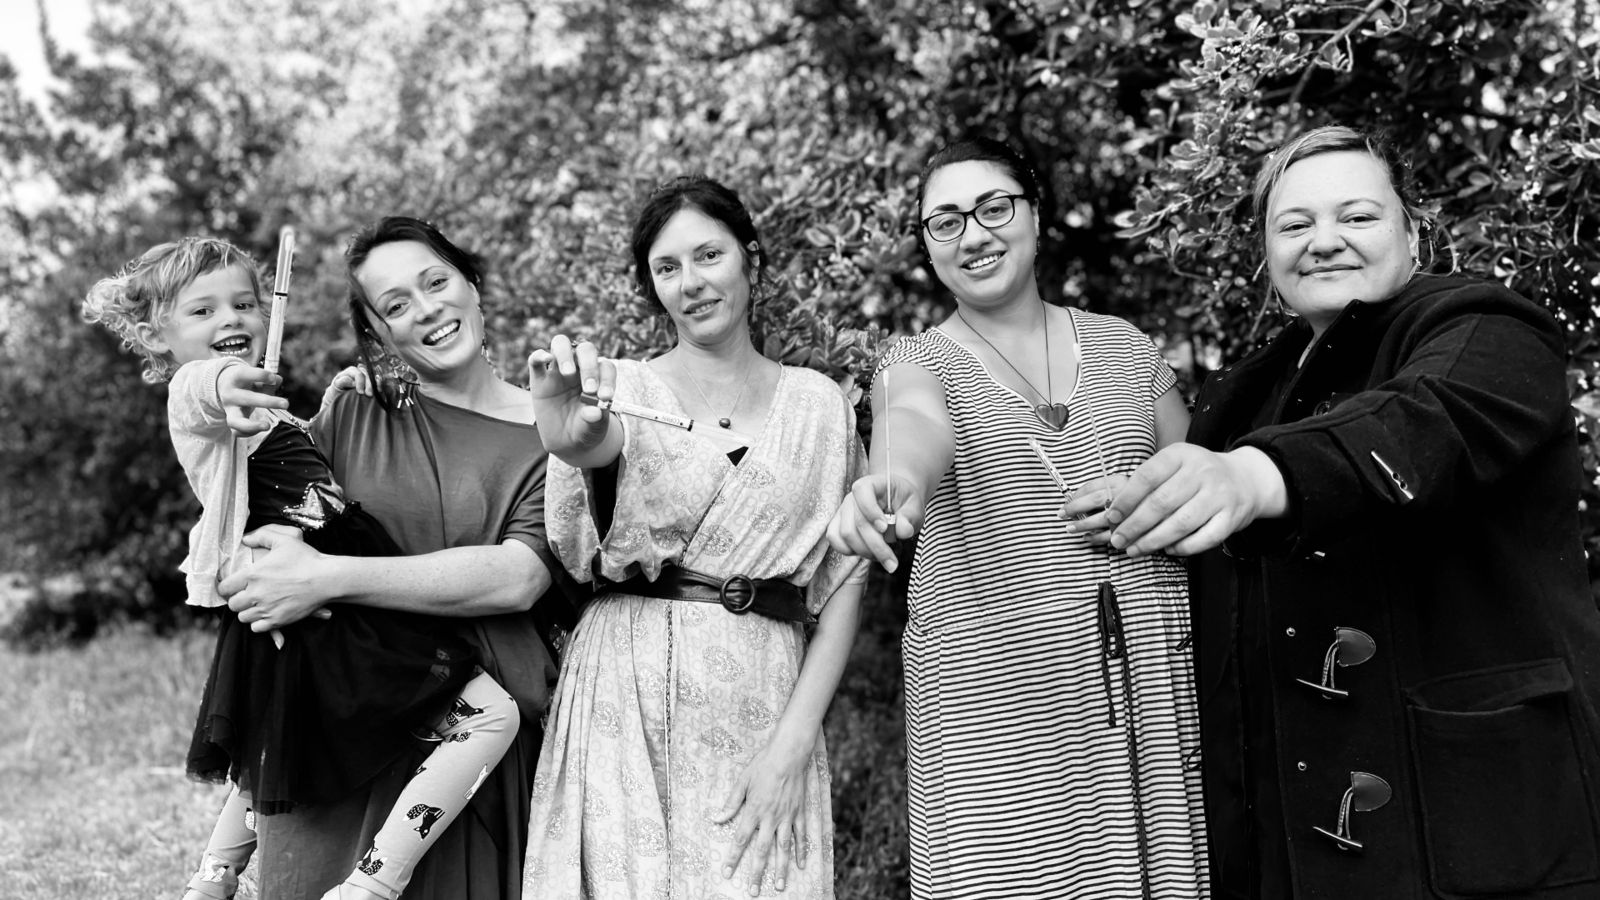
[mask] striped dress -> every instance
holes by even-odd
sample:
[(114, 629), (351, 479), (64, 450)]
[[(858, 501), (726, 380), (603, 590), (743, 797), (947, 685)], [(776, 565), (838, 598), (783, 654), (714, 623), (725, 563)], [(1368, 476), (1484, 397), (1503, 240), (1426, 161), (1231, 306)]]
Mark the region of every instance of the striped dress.
[[(1071, 310), (1084, 359), (1062, 432), (1042, 424), (1025, 398), (994, 380), (977, 357), (937, 328), (896, 344), (879, 366), (912, 362), (940, 378), (955, 434), (955, 459), (930, 500), (910, 578), (909, 619), (904, 635), (912, 891), (917, 898), (1192, 898), (1208, 896), (1198, 752), (1198, 734), (1185, 575), (1180, 562), (1161, 555), (1137, 559), (1094, 549), (1056, 517), (1063, 498), (1028, 442), (1037, 438), (1071, 487), (1104, 471), (1126, 473), (1154, 452), (1153, 401), (1176, 383), (1172, 372), (1146, 337), (1121, 319)], [(1116, 602), (1104, 602), (1100, 586), (1110, 581)]]

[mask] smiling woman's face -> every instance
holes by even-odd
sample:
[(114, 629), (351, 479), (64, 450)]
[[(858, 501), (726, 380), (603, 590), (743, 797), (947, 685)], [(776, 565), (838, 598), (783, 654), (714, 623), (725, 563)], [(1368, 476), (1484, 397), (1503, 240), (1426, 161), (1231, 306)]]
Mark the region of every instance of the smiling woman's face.
[(438, 381), (479, 360), (484, 337), (483, 318), (476, 289), (461, 272), (439, 258), (427, 245), (416, 241), (396, 241), (375, 246), (354, 273), (370, 303), (367, 313), (376, 333), (385, 337), (388, 346), (425, 381)]
[(1265, 245), (1269, 275), (1288, 307), (1303, 316), (1319, 334), (1351, 302), (1377, 303), (1386, 300), (1403, 288), (1415, 270), (1416, 225), (1410, 221), (1385, 167), (1367, 151), (1351, 150), (1323, 153), (1302, 159), (1287, 168), (1269, 198), (1265, 226)]
[[(923, 228), (921, 236), (937, 276), (960, 302), (989, 309), (1011, 298), (1032, 283), (1038, 239), (1037, 217), (1033, 203), (1021, 198), (1014, 200), (1014, 214), (1008, 222), (989, 229), (968, 215), (961, 237), (948, 241), (934, 241)], [(1025, 195), (1025, 188), (997, 164), (977, 159), (945, 165), (932, 173), (927, 182), (919, 218), (923, 219), (942, 211), (971, 211), (987, 200), (1003, 195)]]

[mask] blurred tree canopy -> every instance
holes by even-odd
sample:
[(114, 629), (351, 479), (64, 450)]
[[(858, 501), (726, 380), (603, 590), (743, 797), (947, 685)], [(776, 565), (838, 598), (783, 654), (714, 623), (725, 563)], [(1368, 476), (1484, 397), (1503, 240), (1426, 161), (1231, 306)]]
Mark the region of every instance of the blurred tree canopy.
[(664, 347), (669, 335), (633, 295), (627, 241), (631, 215), (654, 184), (673, 174), (702, 170), (737, 188), (753, 211), (781, 280), (756, 314), (765, 351), (774, 358), (860, 379), (885, 335), (923, 329), (949, 307), (924, 265), (913, 230), (916, 171), (939, 143), (970, 133), (1007, 138), (1036, 158), (1043, 183), (1040, 279), (1049, 299), (1130, 317), (1164, 347), (1188, 385), (1272, 332), (1246, 194), (1263, 153), (1286, 137), (1327, 122), (1386, 128), (1413, 152), (1416, 170), (1467, 271), (1499, 279), (1556, 310), (1570, 328), (1575, 411), (1593, 438), (1600, 413), (1593, 296), (1600, 279), (1596, 3), (1519, 0), (1198, 0), (337, 0), (98, 0), (90, 59), (47, 48), (58, 84), (43, 104), (23, 97), (10, 64), (0, 61), (0, 573), (74, 570), (126, 581), (133, 604), (172, 604), (185, 533), (196, 510), (166, 442), (163, 392), (140, 384), (136, 362), (76, 312), (89, 285), (150, 245), (193, 231), (223, 236), (270, 262), (278, 226), (295, 224), (301, 238), (284, 358), (297, 410), (309, 414), (325, 380), (351, 357), (340, 252), (351, 231), (383, 213), (419, 214), (488, 259), (491, 321), (503, 370), (516, 381), (523, 353), (556, 331), (589, 334), (612, 354), (645, 354)]

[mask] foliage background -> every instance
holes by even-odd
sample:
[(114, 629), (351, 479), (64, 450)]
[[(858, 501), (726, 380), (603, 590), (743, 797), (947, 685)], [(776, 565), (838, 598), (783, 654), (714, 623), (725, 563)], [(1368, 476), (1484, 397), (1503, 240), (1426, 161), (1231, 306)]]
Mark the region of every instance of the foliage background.
[[(1049, 299), (1128, 317), (1153, 335), (1188, 387), (1273, 332), (1245, 195), (1262, 153), (1288, 136), (1329, 121), (1388, 129), (1406, 147), (1466, 271), (1498, 279), (1555, 310), (1569, 328), (1573, 401), (1593, 477), (1600, 423), (1594, 295), (1600, 280), (1596, 160), (1600, 158), (1595, 0), (1119, 0), (97, 0), (88, 58), (50, 49), (58, 86), (43, 103), (24, 98), (8, 63), (0, 62), (0, 634), (24, 647), (127, 616), (166, 626), (187, 622), (174, 572), (195, 507), (166, 443), (162, 391), (141, 386), (134, 361), (76, 315), (88, 285), (150, 245), (191, 231), (218, 234), (270, 261), (278, 227), (289, 222), (301, 233), (285, 363), (290, 396), (308, 412), (326, 379), (351, 357), (339, 253), (352, 230), (381, 214), (407, 211), (430, 219), (489, 260), (492, 325), (502, 370), (515, 380), (523, 353), (556, 331), (587, 334), (618, 355), (661, 350), (669, 336), (632, 294), (625, 248), (630, 214), (657, 181), (701, 169), (736, 187), (753, 210), (782, 282), (757, 315), (768, 355), (860, 379), (885, 335), (921, 330), (949, 309), (922, 262), (912, 228), (916, 170), (936, 145), (965, 133), (1010, 139), (1036, 158), (1044, 184), (1040, 281)], [(841, 837), (879, 855), (859, 897), (904, 892), (901, 842), (841, 827)], [(894, 803), (893, 759), (853, 761), (840, 786), (868, 779)], [(895, 734), (898, 696), (876, 696), (860, 727)], [(903, 611), (897, 590), (877, 590), (877, 626), (892, 634)], [(840, 714), (873, 685), (857, 684), (841, 694)], [(1584, 509), (1592, 544), (1596, 494)], [(894, 655), (891, 639), (863, 652)]]

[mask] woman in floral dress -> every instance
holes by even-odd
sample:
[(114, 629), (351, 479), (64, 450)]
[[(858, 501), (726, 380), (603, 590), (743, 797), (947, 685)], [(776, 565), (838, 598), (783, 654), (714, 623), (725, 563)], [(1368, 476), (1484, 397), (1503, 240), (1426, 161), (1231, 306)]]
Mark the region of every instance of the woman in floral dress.
[[(764, 256), (748, 214), (731, 190), (702, 177), (672, 181), (653, 196), (635, 224), (633, 246), (639, 286), (673, 318), (679, 342), (650, 362), (599, 360), (591, 344), (559, 338), (530, 357), (531, 386), (542, 437), (553, 454), (547, 489), (551, 546), (579, 581), (600, 580), (601, 592), (583, 616), (568, 649), (534, 786), (525, 889), (543, 898), (699, 898), (740, 893), (832, 898), (832, 834), (828, 768), (820, 724), (855, 637), (865, 563), (829, 550), (823, 534), (836, 506), (865, 463), (850, 405), (836, 385), (817, 372), (781, 366), (760, 356), (750, 337), (748, 308), (762, 281)], [(690, 431), (661, 419), (698, 422)], [(808, 648), (806, 624), (817, 623)]]

